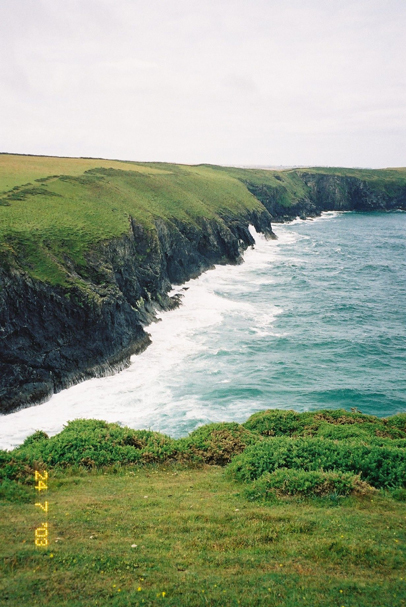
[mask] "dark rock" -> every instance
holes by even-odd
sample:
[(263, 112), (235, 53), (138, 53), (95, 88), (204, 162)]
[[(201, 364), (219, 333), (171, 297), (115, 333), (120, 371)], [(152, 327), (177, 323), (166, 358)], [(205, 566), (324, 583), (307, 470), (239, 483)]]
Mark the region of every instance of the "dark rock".
[(128, 234), (100, 245), (88, 254), (86, 272), (77, 268), (67, 259), (66, 264), (73, 278), (71, 288), (56, 287), (33, 279), (23, 272), (0, 269), (0, 412), (5, 413), (43, 401), (62, 389), (88, 378), (112, 373), (128, 365), (130, 356), (145, 349), (151, 341), (143, 327), (155, 319), (155, 310), (175, 308), (180, 302), (180, 295), (170, 299), (168, 292), (173, 284), (180, 284), (218, 263), (240, 263), (242, 251), (255, 243), (248, 229), (250, 223), (270, 237), (274, 237), (269, 215), (265, 209), (262, 213), (248, 213), (240, 218), (233, 217), (214, 220), (203, 220), (197, 225), (158, 220), (154, 230), (148, 230), (131, 220), (131, 230)]

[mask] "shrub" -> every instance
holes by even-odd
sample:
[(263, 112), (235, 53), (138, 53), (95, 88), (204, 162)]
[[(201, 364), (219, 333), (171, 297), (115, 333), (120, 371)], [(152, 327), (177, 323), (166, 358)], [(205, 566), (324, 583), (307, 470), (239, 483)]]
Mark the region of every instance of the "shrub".
[(244, 451), (246, 447), (262, 440), (262, 437), (246, 429), (241, 425), (237, 423), (213, 423), (198, 428), (187, 437), (177, 441), (178, 458), (183, 459), (189, 459), (193, 461), (199, 461), (211, 464), (224, 465), (230, 462), (232, 458)]
[(0, 451), (0, 481), (9, 480), (16, 480), (25, 483), (32, 483), (35, 469), (34, 465), (30, 464), (25, 457), (15, 452)]
[(363, 480), (378, 488), (391, 488), (406, 485), (406, 450), (395, 447), (368, 445), (353, 441), (343, 442), (317, 438), (303, 438), (293, 439), (284, 437), (272, 438), (249, 447), (230, 464), (230, 470), (239, 480), (246, 481), (256, 480), (267, 471), (271, 473), (280, 468), (299, 469), (310, 471), (320, 470), (329, 471), (351, 472), (360, 475)]
[(350, 473), (337, 472), (309, 471), (281, 468), (271, 473), (265, 473), (257, 480), (253, 482), (245, 492), (247, 497), (251, 499), (274, 499), (275, 496), (286, 495), (313, 496), (324, 496), (334, 494), (338, 496), (346, 496), (351, 493), (373, 491), (372, 487), (360, 481), (359, 475), (354, 475)]
[(395, 415), (385, 419), (386, 425), (390, 428), (395, 429), (399, 431), (404, 435), (406, 435), (406, 413), (402, 413)]
[(186, 438), (175, 440), (160, 433), (147, 430), (136, 430), (99, 420), (80, 419), (68, 423), (62, 432), (51, 438), (39, 431), (27, 438), (22, 446), (11, 452), (0, 452), (0, 478), (31, 480), (34, 469), (46, 466), (83, 466), (89, 468), (118, 464), (139, 464), (172, 460), (225, 465), (236, 455), (242, 452), (247, 446), (264, 439), (257, 434), (253, 433), (236, 423), (211, 424), (197, 429)]
[(49, 439), (49, 436), (44, 432), (40, 430), (38, 430), (33, 434), (27, 437), (21, 447), (27, 447), (35, 443), (36, 443)]
[(402, 488), (396, 488), (398, 489), (394, 489), (391, 493), (392, 497), (397, 501), (404, 502), (406, 502), (406, 489)]
[(305, 419), (303, 415), (290, 410), (288, 411), (275, 409), (258, 412), (253, 415), (243, 424), (245, 428), (255, 432), (257, 432), (265, 436), (274, 436), (291, 435), (303, 430), (305, 423)]
[(244, 427), (252, 431), (257, 432), (265, 436), (320, 436), (340, 440), (346, 440), (350, 438), (362, 438), (366, 440), (378, 437), (393, 439), (406, 439), (406, 415), (402, 414), (386, 419), (380, 419), (374, 416), (363, 414), (359, 412), (351, 412), (341, 409), (299, 413), (292, 411), (274, 409), (260, 412), (253, 415), (245, 422)]
[(42, 461), (46, 465), (56, 466), (81, 465), (89, 467), (109, 465), (118, 462), (124, 464), (147, 461), (162, 461), (169, 457), (174, 455), (175, 440), (160, 433), (143, 430), (135, 430), (98, 420), (76, 420), (68, 423), (62, 432), (50, 439), (29, 437), (22, 446), (13, 453), (29, 462)]

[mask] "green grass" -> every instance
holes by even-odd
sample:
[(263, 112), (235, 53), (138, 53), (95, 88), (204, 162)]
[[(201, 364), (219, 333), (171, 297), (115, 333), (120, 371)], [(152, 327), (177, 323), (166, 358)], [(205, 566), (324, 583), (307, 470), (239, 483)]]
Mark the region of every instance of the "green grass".
[(372, 496), (342, 498), (340, 502), (331, 498), (305, 499), (284, 498), (270, 504), (253, 502), (245, 497), (241, 486), (233, 482), (220, 467), (183, 468), (173, 465), (150, 466), (140, 468), (116, 468), (116, 473), (61, 471), (50, 473), (48, 494), (50, 541), (49, 549), (34, 547), (34, 530), (41, 522), (41, 516), (34, 506), (34, 490), (31, 503), (4, 503), (0, 505), (1, 569), (0, 593), (5, 605), (100, 606), (157, 605), (180, 606), (295, 606), (396, 607), (406, 604), (405, 542), (406, 538), (406, 504), (394, 500), (382, 493)]
[[(377, 607), (406, 605), (406, 480), (404, 474), (393, 481), (395, 466), (386, 466), (385, 456), (393, 452), (403, 462), (406, 439), (406, 414), (383, 419), (341, 410), (297, 414), (285, 411), (266, 411), (253, 415), (245, 424), (229, 423), (208, 424), (177, 440), (155, 432), (127, 428), (97, 420), (74, 420), (52, 439), (39, 430), (14, 451), (0, 451), (0, 571), (0, 594), (10, 607), (24, 604), (74, 607), (87, 606), (170, 605), (174, 607), (241, 605), (246, 606)], [(48, 491), (40, 497), (48, 502), (49, 546), (35, 547), (34, 530), (43, 524), (45, 515), (34, 505), (39, 495), (34, 488), (34, 470), (48, 470)], [(379, 481), (374, 488), (365, 482), (364, 470), (374, 464), (368, 452), (385, 453), (379, 468)], [(301, 466), (301, 445), (307, 445), (306, 460)], [(353, 428), (350, 438), (341, 432), (342, 428)], [(325, 453), (329, 454), (330, 462), (319, 459)], [(299, 451), (292, 460), (290, 447)], [(363, 434), (358, 436), (354, 428), (362, 428)], [(349, 458), (354, 458), (347, 472)]]
[(72, 277), (65, 259), (69, 259), (80, 269), (86, 267), (86, 254), (98, 244), (129, 233), (131, 217), (148, 230), (154, 230), (154, 221), (159, 218), (194, 224), (199, 221), (236, 215), (253, 210), (262, 211), (263, 207), (247, 190), (241, 182), (223, 173), (208, 168), (168, 165), (164, 168), (106, 161), (21, 157), (1, 155), (2, 176), (0, 182), (8, 186), (17, 182), (20, 174), (22, 183), (36, 175), (41, 175), (39, 183), (17, 186), (4, 192), (0, 200), (0, 262), (7, 266), (17, 265), (36, 279), (69, 286)]
[(87, 170), (99, 167), (123, 170), (133, 170), (141, 173), (152, 174), (156, 174), (161, 172), (160, 168), (155, 168), (151, 165), (147, 166), (133, 163), (113, 160), (82, 158), (71, 158), (6, 154), (0, 154), (0, 192), (8, 191), (17, 186), (22, 186), (26, 184), (34, 185), (41, 182), (36, 181), (55, 175), (57, 176), (61, 174), (75, 176), (80, 176)]
[(76, 286), (86, 289), (87, 255), (101, 243), (129, 234), (131, 218), (151, 232), (155, 231), (155, 222), (158, 218), (195, 225), (206, 220), (240, 216), (253, 211), (264, 212), (264, 206), (248, 191), (252, 186), (272, 195), (280, 205), (288, 207), (307, 196), (308, 190), (300, 176), (301, 172), (323, 173), (357, 177), (390, 194), (406, 184), (406, 169), (394, 169), (379, 171), (348, 169), (306, 169), (279, 171), (253, 170), (202, 165), (194, 166), (159, 163), (138, 163), (98, 159), (62, 158), (0, 154), (0, 264), (6, 268), (18, 268), (36, 279), (65, 287)]

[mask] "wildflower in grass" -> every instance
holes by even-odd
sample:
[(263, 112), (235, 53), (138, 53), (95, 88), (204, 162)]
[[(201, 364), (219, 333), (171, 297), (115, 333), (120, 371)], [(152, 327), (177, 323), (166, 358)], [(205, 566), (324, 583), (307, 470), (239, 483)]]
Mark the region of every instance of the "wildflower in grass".
[(165, 597), (166, 594), (167, 593), (163, 591), (162, 593), (162, 597)]
[(142, 591), (142, 588), (140, 587), (137, 588), (138, 591)]

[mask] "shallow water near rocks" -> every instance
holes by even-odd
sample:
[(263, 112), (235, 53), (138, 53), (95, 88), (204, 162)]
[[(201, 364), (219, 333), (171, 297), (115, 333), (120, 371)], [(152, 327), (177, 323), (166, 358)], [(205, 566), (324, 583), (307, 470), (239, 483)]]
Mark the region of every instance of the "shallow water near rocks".
[(366, 413), (384, 416), (406, 411), (406, 213), (327, 213), (313, 222), (297, 220), (287, 225), (273, 225), (279, 240), (269, 241), (255, 233), (256, 247), (244, 253), (245, 262), (238, 266), (219, 266), (176, 290), (183, 294), (183, 306), (161, 315), (161, 320), (148, 327), (153, 343), (144, 353), (133, 358), (130, 368), (114, 376), (90, 380), (55, 395), (47, 403), (0, 417), (0, 448), (13, 448), (38, 428), (55, 435), (69, 419), (98, 418), (137, 428), (149, 428), (180, 437), (203, 423), (215, 421), (244, 421), (254, 412), (268, 408), (294, 409), (300, 411), (325, 408), (356, 407)]

